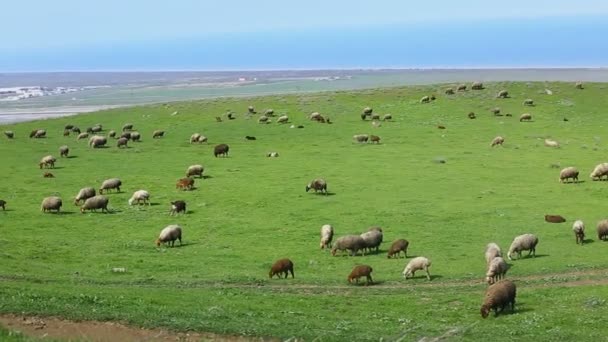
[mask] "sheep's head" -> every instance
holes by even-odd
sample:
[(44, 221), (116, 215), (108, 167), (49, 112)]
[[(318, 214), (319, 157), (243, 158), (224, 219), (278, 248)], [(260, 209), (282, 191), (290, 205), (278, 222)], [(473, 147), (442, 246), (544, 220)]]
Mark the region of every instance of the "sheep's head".
[(484, 318), (484, 319), (488, 317), (490, 311), (490, 307), (487, 305), (485, 304), (481, 306), (480, 311), (482, 318)]
[(158, 248), (159, 247), (160, 247), (162, 242), (161, 241), (160, 239), (157, 239), (155, 242)]
[(486, 282), (490, 285), (492, 285), (494, 283), (493, 278), (489, 277), (491, 276), (486, 276)]
[(128, 204), (131, 205), (133, 204), (134, 198), (130, 198), (128, 201)]
[(337, 249), (335, 247), (333, 248), (332, 248), (331, 252), (332, 256), (335, 256), (336, 254)]
[(307, 185), (306, 188), (306, 192), (310, 192), (308, 191), (312, 188), (312, 184), (311, 183)]
[(269, 278), (272, 278), (273, 274), (273, 272), (271, 269), (269, 272)]

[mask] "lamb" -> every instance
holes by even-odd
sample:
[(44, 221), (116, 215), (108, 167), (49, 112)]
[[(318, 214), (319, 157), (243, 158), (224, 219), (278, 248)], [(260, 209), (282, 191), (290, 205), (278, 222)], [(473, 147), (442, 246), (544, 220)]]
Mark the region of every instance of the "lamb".
[(80, 140), (85, 139), (89, 137), (89, 134), (85, 132), (78, 134), (77, 139), (78, 140)]
[(608, 163), (601, 163), (596, 166), (590, 175), (590, 178), (595, 181), (598, 180), (602, 180), (603, 177), (606, 176), (608, 177)]
[(320, 248), (323, 249), (327, 247), (332, 247), (332, 243), (334, 232), (333, 228), (330, 224), (326, 224), (321, 227), (321, 229), (320, 236), (321, 234), (320, 243)]
[(288, 123), (289, 119), (287, 115), (284, 115), (277, 118), (276, 122), (279, 123), (283, 124), (284, 123)]
[(189, 166), (186, 173), (186, 177), (195, 176), (199, 176), (199, 178), (203, 178), (204, 167), (202, 165), (196, 164), (198, 165), (193, 165)]
[(390, 114), (385, 114), (383, 117), (383, 121), (387, 121), (392, 120), (392, 115)]
[(485, 254), (486, 264), (489, 265), (494, 258), (498, 257), (502, 257), (502, 255), (501, 248), (495, 243), (489, 243), (486, 247)]
[(535, 235), (531, 234), (523, 234), (515, 237), (510, 247), (507, 255), (509, 260), (512, 260), (512, 254), (517, 252), (518, 258), (521, 258), (521, 252), (527, 250), (529, 251), (528, 256), (531, 255), (535, 258), (535, 250), (539, 240)]
[(490, 286), (501, 279), (503, 279), (507, 272), (509, 268), (508, 264), (506, 262), (503, 258), (499, 256), (494, 258), (490, 263), (486, 274), (486, 281)]
[(454, 92), (453, 88), (449, 88), (445, 90), (445, 94), (448, 95), (453, 95), (454, 93)]
[(420, 256), (413, 259), (409, 262), (402, 273), (406, 280), (409, 276), (414, 277), (416, 271), (420, 270), (424, 270), (427, 274), (427, 278), (430, 282), (431, 278), (429, 271), (429, 267), (431, 266), (431, 262), (428, 258)]
[(111, 130), (108, 132), (108, 136), (111, 138), (115, 138), (117, 133), (116, 132), (115, 130)]
[(501, 90), (497, 95), (496, 97), (499, 98), (508, 98), (509, 96), (509, 94), (507, 90)]
[(269, 152), (265, 155), (268, 157), (279, 157), (279, 156), (278, 152)]
[(511, 306), (511, 310), (513, 313), (515, 308), (516, 286), (511, 280), (501, 280), (488, 288), (482, 305), (480, 311), (482, 317), (487, 318), (492, 309), (497, 317), (498, 313), (499, 307), (502, 313), (509, 304)]
[(544, 219), (545, 219), (546, 222), (553, 223), (561, 223), (566, 222), (566, 219), (560, 215), (545, 215)]
[(400, 254), (402, 250), (404, 253), (404, 257), (407, 258), (407, 250), (409, 243), (407, 240), (403, 239), (398, 239), (392, 243), (389, 249), (387, 254), (387, 258), (391, 258), (396, 255), (396, 258), (400, 258)]
[(544, 145), (547, 147), (551, 147), (558, 148), (560, 147), (560, 145), (557, 141), (550, 139), (545, 139), (544, 141)]
[(9, 139), (15, 138), (14, 137), (14, 132), (9, 130), (10, 131), (4, 131), (5, 136)]
[(229, 147), (227, 144), (219, 144), (214, 147), (214, 156), (216, 157), (221, 156), (228, 157)]
[(128, 148), (128, 139), (124, 137), (118, 138), (116, 146), (119, 148), (125, 147), (123, 148)]
[(119, 138), (124, 138), (128, 140), (131, 140), (131, 132), (123, 132), (120, 136)]
[(119, 191), (120, 193), (120, 186), (122, 186), (122, 183), (120, 179), (116, 178), (113, 178), (103, 181), (99, 190), (99, 194), (103, 194), (103, 191), (109, 192), (110, 189), (116, 189), (118, 193)]
[(159, 248), (163, 244), (170, 244), (171, 247), (174, 247), (175, 240), (179, 240), (181, 247), (182, 243), (182, 228), (178, 225), (174, 224), (166, 227), (162, 229), (157, 240), (156, 239), (156, 244)]
[(473, 82), (471, 86), (471, 89), (476, 90), (481, 90), (485, 87), (483, 87), (483, 83), (479, 82)]
[(578, 178), (579, 172), (575, 167), (567, 167), (562, 170), (561, 171), (559, 177), (559, 182), (569, 181), (567, 180), (571, 178), (573, 182), (578, 182)]
[(1, 200), (0, 198), (0, 208), (1, 206), (4, 212), (5, 209), (6, 211), (5, 206), (7, 203), (5, 200)]
[(534, 101), (531, 99), (526, 99), (523, 101), (523, 105), (526, 106), (534, 106)]
[(69, 147), (65, 145), (64, 145), (59, 148), (60, 156), (61, 157), (68, 157), (69, 151)]
[(153, 138), (152, 136), (153, 140), (155, 138), (161, 138), (163, 137), (165, 132), (161, 130), (155, 130), (153, 133)]
[(89, 146), (94, 148), (98, 148), (103, 146), (107, 143), (107, 139), (103, 136), (101, 136), (95, 135), (89, 139)]
[(337, 239), (331, 250), (332, 255), (335, 256), (337, 251), (350, 250), (352, 256), (356, 255), (359, 250), (361, 250), (363, 255), (365, 255), (365, 251), (366, 243), (360, 235), (347, 235)]
[(467, 87), (467, 85), (465, 84), (461, 84), (457, 86), (457, 91), (466, 91)]
[(353, 279), (358, 285), (359, 279), (359, 278), (364, 277), (366, 277), (366, 285), (369, 285), (373, 283), (373, 278), (372, 280), (371, 274), (373, 270), (371, 266), (365, 265), (357, 265), (359, 266), (355, 266), (349, 275), (347, 279), (349, 283), (352, 283)]
[(92, 187), (86, 187), (81, 189), (75, 197), (74, 205), (79, 205), (80, 201), (84, 201), (89, 198), (94, 197), (96, 194), (95, 189)]
[(139, 204), (143, 201), (144, 205), (145, 204), (151, 205), (150, 204), (149, 200), (150, 196), (149, 192), (145, 190), (138, 190), (137, 192), (136, 190), (128, 201), (129, 205), (133, 205), (135, 203)]
[(133, 128), (133, 124), (129, 123), (123, 125), (122, 130), (123, 132), (132, 130)]
[(383, 240), (383, 230), (379, 227), (371, 227), (368, 231), (360, 235), (362, 239), (363, 239), (365, 243), (365, 247), (371, 252), (372, 248), (376, 250), (376, 254), (379, 250), (379, 247)]
[(295, 278), (294, 272), (293, 267), (294, 269), (294, 265), (292, 261), (286, 258), (283, 259), (277, 260), (272, 266), (269, 273), (269, 278), (271, 278), (275, 275), (277, 275), (280, 279), (282, 274), (285, 274), (285, 278), (287, 278), (290, 272), (292, 276), (292, 278)]
[(141, 134), (138, 132), (131, 132), (131, 140), (135, 142), (139, 142), (141, 138)]
[(368, 141), (369, 137), (367, 134), (356, 134), (358, 135), (354, 135), (353, 138), (356, 142), (360, 143), (364, 143)]
[(258, 118), (258, 123), (261, 124), (269, 123), (269, 118), (267, 116), (263, 115)]
[(40, 169), (44, 168), (42, 167), (49, 168), (47, 167), (53, 168), (56, 161), (56, 158), (51, 155), (46, 155), (48, 156), (45, 156), (40, 160), (39, 165)]
[(320, 191), (326, 195), (327, 195), (327, 184), (325, 180), (320, 178), (311, 181), (306, 187), (306, 192), (307, 192), (311, 189), (313, 189), (316, 194), (319, 190)]
[(188, 190), (192, 190), (194, 186), (194, 180), (195, 179), (189, 177), (185, 178), (179, 179), (177, 183), (176, 184), (176, 189)]
[(51, 196), (43, 199), (41, 206), (41, 211), (44, 212), (55, 210), (58, 214), (60, 211), (60, 209), (62, 205), (62, 201), (60, 197), (55, 196)]
[(97, 209), (101, 209), (103, 213), (104, 211), (108, 213), (107, 205), (108, 207), (109, 200), (106, 196), (100, 195), (96, 195), (85, 200), (84, 204), (82, 205), (80, 209), (81, 213), (83, 213), (87, 210), (91, 210), (96, 211)]
[(203, 142), (200, 140), (202, 136), (198, 133), (195, 133), (191, 135), (190, 139), (190, 143)]
[(585, 236), (584, 231), (585, 228), (582, 220), (576, 220), (573, 224), (573, 225), (572, 229), (575, 235), (575, 240), (578, 245), (580, 241), (581, 246), (583, 245)]
[(186, 213), (186, 202), (182, 200), (178, 200), (170, 202), (172, 206), (170, 211), (170, 215), (177, 214), (181, 212)]
[(583, 83), (579, 81), (580, 82), (576, 82), (575, 87), (576, 89), (580, 89), (580, 90), (584, 89), (583, 87)]
[(608, 236), (608, 220), (606, 219), (603, 220), (598, 222), (597, 227), (597, 231), (598, 239), (601, 240), (607, 240)]
[(494, 138), (491, 143), (491, 147), (498, 146), (498, 145), (502, 146), (504, 142), (504, 138), (502, 136), (498, 136)]
[(430, 97), (428, 96), (423, 96), (420, 100), (419, 102), (422, 103), (429, 103), (430, 101)]
[(372, 143), (376, 143), (379, 144), (381, 139), (379, 136), (374, 135), (370, 135), (369, 137), (369, 141)]
[(493, 107), (495, 108), (490, 109), (491, 113), (496, 116), (500, 116), (499, 115), (501, 111), (502, 110), (498, 107)]
[(55, 176), (50, 172), (46, 172), (43, 174), (43, 178), (54, 178)]

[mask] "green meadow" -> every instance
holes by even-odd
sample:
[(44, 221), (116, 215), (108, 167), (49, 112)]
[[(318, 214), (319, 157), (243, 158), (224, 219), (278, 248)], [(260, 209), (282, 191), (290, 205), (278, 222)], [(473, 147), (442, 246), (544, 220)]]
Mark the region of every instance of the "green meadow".
[[(411, 341), (441, 339), (460, 341), (534, 339), (540, 341), (606, 340), (608, 327), (600, 320), (608, 311), (608, 244), (597, 239), (595, 224), (608, 216), (604, 203), (608, 184), (588, 178), (596, 163), (607, 162), (608, 92), (604, 83), (589, 83), (580, 91), (571, 83), (497, 83), (486, 84), (484, 90), (443, 94), (448, 84), (244, 98), (228, 98), (159, 104), (2, 126), (15, 132), (15, 139), (0, 138), (0, 198), (8, 202), (0, 217), (0, 313), (62, 317), (74, 320), (120, 321), (133, 326), (312, 341)], [(482, 319), (479, 310), (486, 289), (484, 249), (488, 242), (498, 242), (505, 255), (514, 236), (531, 232), (540, 238), (535, 257), (510, 261), (508, 277), (518, 285), (516, 312)], [(319, 230), (324, 223), (333, 225), (336, 237), (362, 233), (375, 224), (383, 229), (384, 241), (378, 254), (346, 256), (319, 249)], [(101, 123), (105, 134), (130, 122), (142, 135), (142, 142), (130, 142), (128, 149), (117, 149), (115, 139), (109, 139), (107, 148), (93, 149), (73, 134), (64, 138), (63, 127), (70, 123), (83, 129)], [(99, 187), (103, 180), (115, 177), (122, 179), (121, 193), (108, 193), (110, 213), (81, 213), (72, 200), (81, 187)], [(154, 242), (162, 228), (172, 223), (183, 226), (183, 246), (157, 248)], [(430, 283), (422, 273), (405, 281), (401, 274), (408, 260), (421, 255), (432, 260)], [(179, 191), (174, 184), (192, 163), (205, 165), (204, 179), (196, 179), (194, 191)], [(268, 271), (275, 259), (288, 257), (295, 263), (295, 279), (268, 279)], [(349, 285), (345, 278), (358, 263), (373, 266), (374, 286)], [(289, 115), (290, 124), (257, 124), (260, 114), (246, 115), (249, 104), (260, 113), (271, 107), (277, 115)], [(408, 259), (387, 259), (386, 252), (392, 241), (401, 238), (409, 240)], [(41, 199), (51, 195), (63, 198), (61, 214), (40, 212)], [(376, 126), (358, 116), (366, 105), (382, 116), (390, 113), (393, 119)], [(151, 206), (129, 206), (126, 200), (140, 188), (151, 192)], [(318, 176), (327, 180), (329, 195), (305, 193), (306, 184)], [(579, 182), (563, 184), (558, 181), (559, 171), (568, 165), (580, 169)], [(576, 218), (586, 222), (586, 244), (576, 246), (571, 227)], [(170, 217), (170, 200), (186, 200), (189, 212)], [(381, 144), (355, 144), (354, 134), (380, 135)], [(53, 170), (39, 170), (38, 161), (50, 153), (58, 159)], [(231, 146), (228, 158), (213, 157), (213, 147), (223, 142)], [(332, 125), (309, 121), (308, 114), (317, 111), (331, 119)], [(565, 216), (566, 224), (544, 223), (545, 213)], [(193, 132), (208, 136), (208, 143), (189, 144)], [(29, 139), (30, 130), (47, 129), (47, 138)], [(491, 148), (490, 143), (497, 134), (505, 138), (504, 146)], [(429, 104), (419, 104), (420, 97), (436, 93), (437, 99)], [(560, 148), (544, 147), (545, 137), (559, 141)], [(69, 145), (70, 158), (60, 158), (58, 147)], [(513, 116), (494, 116), (489, 109), (496, 107)], [(521, 113), (532, 113), (532, 122), (518, 122)], [(512, 97), (497, 100), (497, 92), (507, 89)], [(165, 130), (163, 139), (152, 139), (153, 130)], [(535, 100), (535, 107), (523, 107), (526, 97)], [(226, 111), (234, 111), (236, 120), (226, 120)], [(280, 153), (278, 158), (265, 157), (271, 150)], [(52, 172), (56, 178), (42, 178), (43, 171)], [(473, 111), (477, 119), (466, 118)]]

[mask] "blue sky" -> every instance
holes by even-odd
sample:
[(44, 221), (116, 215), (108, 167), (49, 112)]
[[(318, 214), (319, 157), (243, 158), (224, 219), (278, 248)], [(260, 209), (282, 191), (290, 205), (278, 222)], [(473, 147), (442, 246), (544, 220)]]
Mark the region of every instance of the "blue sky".
[[(471, 64), (486, 66), (591, 65), (607, 65), (605, 57), (608, 14), (608, 0), (513, 0), (502, 2), (484, 0), (414, 1), (380, 0), (375, 1), (311, 0), (298, 2), (269, 0), (247, 1), (228, 0), (216, 1), (176, 0), (161, 3), (139, 0), (110, 0), (98, 1), (76, 0), (33, 0), (28, 2), (10, 1), (2, 4), (0, 22), (4, 30), (0, 46), (0, 71), (58, 70), (185, 69), (242, 69), (296, 67), (403, 67), (464, 66), (465, 62), (439, 58), (437, 54), (465, 54), (483, 44), (488, 47), (488, 60), (473, 60)], [(506, 44), (517, 44), (534, 49), (534, 56), (528, 61), (518, 59), (514, 52), (526, 52), (515, 46), (512, 56), (505, 60)], [(587, 54), (587, 59), (571, 61), (573, 56), (560, 60), (553, 55), (567, 54), (567, 48), (576, 48), (580, 54)], [(289, 50), (304, 53), (314, 50), (307, 59), (293, 55)], [(270, 58), (259, 58), (265, 51), (276, 51)], [(543, 58), (539, 45), (546, 51), (546, 63)], [(385, 53), (398, 54), (392, 59), (386, 58)], [(373, 49), (356, 49), (366, 45), (373, 45)], [(438, 48), (434, 42), (440, 42), (444, 47)], [(422, 40), (414, 34), (429, 37)], [(490, 52), (500, 50), (503, 56)], [(396, 50), (395, 45), (406, 45)]]

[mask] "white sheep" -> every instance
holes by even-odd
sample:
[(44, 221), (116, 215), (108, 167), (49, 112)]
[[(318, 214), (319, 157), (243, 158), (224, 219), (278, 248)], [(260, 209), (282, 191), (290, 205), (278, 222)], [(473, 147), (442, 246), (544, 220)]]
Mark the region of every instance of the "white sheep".
[(582, 220), (576, 220), (573, 224), (573, 225), (572, 229), (575, 235), (576, 242), (578, 245), (579, 241), (582, 246), (584, 241), (585, 236), (584, 231), (585, 230), (584, 223)]
[(603, 177), (606, 176), (608, 177), (608, 163), (599, 163), (594, 169), (590, 175), (590, 178), (595, 181), (596, 180), (602, 180)]
[(498, 256), (498, 257), (493, 258), (491, 262), (489, 263), (488, 268), (486, 275), (486, 281), (491, 285), (504, 277), (509, 268), (508, 264), (506, 262), (502, 257)]
[(491, 143), (491, 147), (497, 146), (498, 145), (502, 146), (504, 142), (504, 138), (502, 136), (498, 136), (494, 138)]
[(171, 247), (174, 247), (175, 240), (179, 240), (181, 247), (182, 241), (182, 228), (178, 225), (169, 225), (160, 232), (159, 237), (156, 241), (157, 246), (159, 246), (163, 243), (170, 243)]
[(501, 248), (495, 243), (489, 243), (486, 247), (485, 254), (486, 264), (488, 264), (489, 265), (492, 260), (496, 257), (501, 257), (502, 255)]
[(547, 147), (551, 147), (558, 148), (560, 147), (560, 145), (557, 141), (550, 139), (545, 139), (544, 141), (544, 145)]
[(538, 239), (535, 235), (531, 234), (523, 234), (515, 237), (509, 249), (508, 256), (509, 261), (513, 259), (511, 257), (513, 253), (517, 253), (519, 258), (521, 258), (521, 252), (527, 250), (529, 251), (528, 255), (532, 254), (533, 258), (535, 255), (535, 248), (538, 243)]
[(326, 247), (332, 247), (332, 243), (334, 232), (333, 228), (330, 224), (326, 224), (321, 227), (321, 231), (320, 236), (321, 234), (320, 244), (320, 248), (323, 249)]
[(409, 276), (413, 277), (416, 271), (420, 270), (424, 270), (426, 272), (428, 281), (432, 279), (429, 272), (429, 267), (431, 266), (431, 262), (428, 258), (420, 256), (422, 257), (417, 257), (411, 260), (407, 265), (402, 273), (406, 280)]
[(143, 201), (144, 205), (145, 204), (151, 205), (150, 204), (149, 200), (150, 196), (149, 192), (145, 190), (139, 190), (134, 192), (132, 196), (128, 201), (129, 205), (133, 205), (135, 203), (139, 204)]
[(287, 115), (283, 115), (278, 118), (276, 122), (279, 123), (286, 123), (290, 120), (289, 119)]

